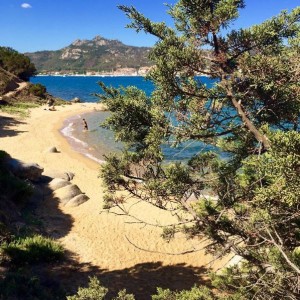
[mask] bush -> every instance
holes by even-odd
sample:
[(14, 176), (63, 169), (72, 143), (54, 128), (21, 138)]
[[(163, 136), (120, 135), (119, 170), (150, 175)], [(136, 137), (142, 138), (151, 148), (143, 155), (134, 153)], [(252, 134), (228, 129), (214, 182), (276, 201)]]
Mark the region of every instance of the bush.
[(62, 246), (53, 240), (49, 238), (44, 237), (40, 235), (35, 235), (31, 237), (20, 238), (13, 241), (9, 243), (3, 243), (1, 247), (2, 252), (10, 258), (12, 262), (22, 264), (29, 263), (50, 262), (58, 260), (62, 258), (64, 254), (64, 250)]
[(171, 291), (168, 289), (157, 288), (157, 295), (152, 295), (152, 300), (211, 300), (215, 299), (210, 289), (206, 287), (202, 286), (203, 287), (198, 287), (194, 286), (191, 290), (185, 290), (178, 292)]
[[(87, 288), (83, 288), (79, 287), (77, 294), (72, 296), (68, 296), (66, 300), (100, 300), (105, 299), (106, 294), (108, 293), (108, 289), (102, 286), (101, 285), (100, 281), (95, 277), (89, 277), (89, 281), (88, 286)], [(131, 294), (127, 294), (125, 289), (121, 291), (120, 290), (117, 297), (112, 299), (115, 300), (133, 300), (135, 299), (133, 295)]]
[(13, 103), (8, 103), (10, 104), (0, 106), (0, 111), (10, 114), (16, 114), (23, 118), (28, 117), (29, 115), (29, 109), (32, 108), (38, 107), (39, 105), (34, 103), (20, 102), (17, 102)]
[(30, 77), (35, 75), (36, 73), (36, 69), (34, 65), (27, 56), (24, 55), (11, 48), (7, 47), (0, 47), (0, 67), (22, 79), (28, 81)]
[(77, 294), (72, 296), (67, 296), (67, 300), (103, 300), (108, 291), (108, 289), (102, 286), (101, 285), (99, 280), (95, 277), (89, 277), (90, 280), (88, 284), (88, 287), (86, 288), (79, 287)]
[(45, 96), (46, 91), (46, 87), (39, 83), (35, 84), (32, 84), (29, 88), (29, 90), (30, 94), (31, 94), (38, 97), (45, 98), (46, 94)]

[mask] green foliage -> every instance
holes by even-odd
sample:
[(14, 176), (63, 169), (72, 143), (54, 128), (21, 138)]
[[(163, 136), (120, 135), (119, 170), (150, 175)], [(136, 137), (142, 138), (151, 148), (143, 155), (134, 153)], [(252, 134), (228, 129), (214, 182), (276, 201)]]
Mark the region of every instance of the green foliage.
[(23, 102), (15, 102), (17, 103), (13, 103), (5, 105), (1, 105), (0, 107), (0, 111), (5, 112), (10, 114), (14, 114), (18, 115), (23, 118), (28, 117), (29, 115), (29, 110), (30, 108), (34, 108), (39, 106), (38, 104)]
[(62, 246), (53, 240), (49, 238), (44, 237), (40, 235), (35, 235), (31, 237), (19, 238), (9, 243), (3, 243), (1, 246), (1, 250), (3, 254), (8, 256), (13, 263), (21, 264), (32, 263), (48, 262), (60, 260), (64, 254), (64, 250)]
[(178, 292), (171, 291), (168, 289), (157, 288), (157, 295), (152, 295), (152, 300), (211, 300), (216, 299), (210, 289), (206, 287), (198, 287), (194, 286), (191, 290), (186, 290)]
[(162, 235), (161, 233), (162, 238), (168, 242), (174, 238), (176, 230), (175, 227), (164, 227), (163, 230)]
[(108, 291), (108, 289), (102, 286), (101, 285), (99, 280), (95, 277), (89, 277), (90, 281), (89, 279), (88, 287), (86, 288), (79, 287), (77, 294), (72, 296), (67, 296), (67, 300), (100, 300), (104, 299)]
[(34, 84), (29, 87), (29, 90), (30, 94), (31, 94), (38, 97), (45, 98), (46, 88), (46, 87), (39, 83), (35, 84)]
[(11, 48), (7, 47), (0, 47), (0, 67), (1, 67), (7, 71), (12, 73), (18, 77), (24, 80), (28, 81), (30, 77), (36, 74), (36, 69), (33, 63), (31, 63), (30, 58), (26, 56), (17, 52), (17, 51)]
[[(174, 28), (168, 28), (165, 23), (153, 23), (132, 7), (119, 6), (133, 21), (128, 27), (154, 35), (159, 39), (149, 55), (155, 65), (148, 77), (154, 82), (156, 89), (149, 98), (132, 87), (125, 89), (112, 89), (101, 85), (106, 95), (99, 96), (112, 112), (107, 124), (114, 131), (117, 139), (128, 144), (121, 156), (108, 159), (101, 173), (110, 194), (107, 198), (111, 204), (120, 208), (125, 199), (118, 197), (120, 191), (177, 215), (176, 231), (181, 229), (189, 238), (209, 236), (212, 241), (208, 249), (210, 253), (222, 256), (231, 251), (243, 257), (243, 263), (225, 270), (225, 274), (214, 278), (213, 283), (227, 299), (299, 299), (299, 279), (300, 274), (298, 253), (300, 217), (299, 213), (300, 189), (300, 100), (299, 70), (300, 60), (300, 6), (289, 13), (285, 12), (249, 29), (230, 30), (231, 23), (238, 17), (238, 10), (244, 6), (244, 1), (229, 0), (197, 1), (180, 0), (168, 10), (174, 21)], [(185, 164), (164, 161), (162, 145), (171, 141), (175, 146), (183, 142), (200, 141), (219, 150), (196, 155)], [(212, 87), (207, 87), (197, 75), (205, 74), (216, 80)], [(162, 235), (168, 239), (174, 237), (174, 229), (166, 228)], [(177, 299), (173, 292), (161, 291), (162, 298)], [(220, 157), (219, 152), (226, 154), (226, 159)]]
[(114, 297), (113, 300), (135, 300), (134, 295), (132, 294), (128, 294), (126, 293), (126, 289), (119, 291), (118, 295), (115, 299)]

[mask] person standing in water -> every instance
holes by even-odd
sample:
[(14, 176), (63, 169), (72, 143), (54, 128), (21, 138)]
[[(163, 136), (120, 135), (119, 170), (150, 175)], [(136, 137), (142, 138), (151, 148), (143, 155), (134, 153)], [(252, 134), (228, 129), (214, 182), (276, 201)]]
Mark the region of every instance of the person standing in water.
[(83, 130), (87, 131), (88, 130), (88, 126), (86, 121), (83, 117), (82, 122), (83, 126)]

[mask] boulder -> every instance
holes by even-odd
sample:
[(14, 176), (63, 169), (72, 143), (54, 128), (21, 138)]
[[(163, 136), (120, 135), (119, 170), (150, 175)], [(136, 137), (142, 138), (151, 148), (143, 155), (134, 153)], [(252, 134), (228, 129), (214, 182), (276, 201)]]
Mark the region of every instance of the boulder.
[(64, 179), (58, 178), (54, 178), (48, 185), (49, 189), (53, 191), (54, 191), (61, 188), (71, 184), (70, 181)]
[(80, 98), (76, 97), (72, 99), (71, 102), (74, 103), (81, 103), (81, 102)]
[(73, 179), (75, 175), (74, 173), (70, 172), (65, 172), (53, 170), (48, 170), (43, 173), (44, 176), (52, 178), (60, 178), (69, 181)]
[(88, 196), (84, 194), (79, 194), (81, 195), (78, 195), (74, 197), (69, 201), (65, 204), (65, 206), (70, 207), (76, 207), (89, 200), (89, 197)]
[(6, 163), (7, 168), (16, 176), (23, 179), (27, 179), (35, 182), (39, 181), (44, 170), (43, 168), (36, 163), (25, 163), (16, 159), (10, 158)]
[(54, 194), (54, 197), (58, 198), (61, 203), (65, 205), (66, 203), (76, 196), (80, 195), (82, 193), (78, 186), (74, 184), (71, 184), (64, 187), (58, 189), (54, 191), (53, 196)]
[(47, 150), (46, 151), (46, 152), (51, 153), (59, 153), (59, 152), (55, 146), (52, 147)]

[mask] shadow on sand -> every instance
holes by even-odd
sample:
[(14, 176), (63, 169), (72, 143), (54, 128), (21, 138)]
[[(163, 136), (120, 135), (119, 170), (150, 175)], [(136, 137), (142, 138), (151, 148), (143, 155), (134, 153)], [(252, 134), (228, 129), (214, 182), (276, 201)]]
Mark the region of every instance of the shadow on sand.
[[(96, 276), (100, 281), (103, 286), (109, 289), (106, 299), (113, 299), (121, 289), (126, 289), (128, 293), (134, 294), (136, 300), (142, 299), (143, 300), (151, 299), (151, 295), (156, 294), (157, 287), (179, 291), (192, 288), (196, 284), (208, 284), (206, 275), (209, 270), (203, 267), (194, 267), (183, 264), (164, 266), (161, 261), (137, 264), (131, 267), (119, 270), (109, 270), (103, 269), (88, 263), (79, 263), (76, 259), (76, 254), (67, 252), (66, 257), (63, 261), (51, 263), (42, 263), (30, 265), (26, 267), (22, 267), (22, 274), (26, 274), (27, 278), (38, 278), (39, 282), (39, 289), (44, 293), (33, 299), (66, 299), (66, 295), (72, 295), (76, 293), (79, 286), (84, 287), (88, 287), (89, 277)], [(29, 214), (36, 217), (41, 221), (39, 227), (39, 233), (52, 238), (57, 239), (68, 234), (72, 227), (73, 220), (70, 215), (63, 214), (59, 207), (59, 203), (57, 199), (52, 197), (51, 192), (45, 183), (46, 178), (44, 178), (43, 183), (37, 184), (35, 193), (26, 209)], [(26, 282), (22, 278), (21, 287), (15, 287), (14, 295), (14, 299), (31, 299), (32, 295)], [(7, 265), (6, 274), (2, 274), (2, 278), (7, 278), (7, 274), (16, 273), (19, 269), (14, 266)], [(45, 293), (50, 296), (45, 297)]]
[(95, 276), (99, 279), (102, 286), (106, 287), (109, 291), (104, 299), (112, 299), (117, 296), (119, 291), (125, 289), (127, 293), (134, 295), (136, 300), (150, 300), (152, 295), (157, 294), (157, 287), (168, 289), (173, 291), (190, 290), (193, 286), (204, 284), (209, 287), (209, 283), (207, 276), (208, 269), (201, 267), (194, 267), (182, 264), (178, 264), (170, 266), (163, 266), (161, 262), (141, 263), (126, 269), (110, 271), (101, 269), (88, 263), (80, 264), (75, 261), (77, 260), (72, 259), (72, 254), (68, 252), (68, 259), (61, 264), (49, 266), (36, 265), (31, 270), (40, 280), (54, 296), (55, 292), (59, 290), (64, 292), (59, 296), (54, 299), (64, 299), (68, 295), (75, 295), (79, 287), (88, 287), (89, 277)]
[(19, 131), (14, 129), (10, 129), (10, 126), (16, 126), (21, 124), (25, 124), (25, 122), (23, 122), (14, 117), (0, 116), (0, 138), (3, 137), (11, 137), (27, 131)]

